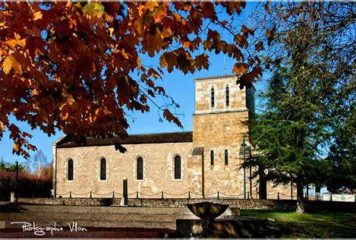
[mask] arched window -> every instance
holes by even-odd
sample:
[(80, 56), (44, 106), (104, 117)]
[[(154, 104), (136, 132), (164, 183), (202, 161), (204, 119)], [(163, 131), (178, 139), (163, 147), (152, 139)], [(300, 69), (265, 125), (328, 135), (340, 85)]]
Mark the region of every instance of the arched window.
[(68, 173), (67, 178), (69, 180), (73, 180), (73, 161), (74, 160), (70, 159), (68, 161), (68, 170), (67, 168), (68, 172), (66, 173)]
[(225, 91), (226, 89), (226, 100), (225, 98), (226, 102), (226, 106), (229, 106), (230, 101), (229, 100), (229, 88), (227, 85)]
[(103, 157), (100, 161), (100, 180), (106, 180), (106, 159), (104, 158)]
[(178, 155), (176, 155), (174, 159), (174, 179), (181, 179), (181, 157)]
[(214, 151), (212, 150), (211, 149), (210, 154), (211, 166), (215, 165), (214, 164)]
[(214, 89), (212, 86), (211, 91), (211, 107), (214, 107), (215, 105), (215, 96)]
[(136, 161), (137, 161), (136, 164), (136, 168), (137, 174), (136, 172), (137, 176), (137, 180), (143, 180), (143, 159), (142, 157), (138, 157)]
[(225, 148), (224, 157), (225, 161), (225, 165), (228, 165), (228, 159), (229, 161), (228, 157), (229, 158), (228, 154), (228, 150), (226, 149)]

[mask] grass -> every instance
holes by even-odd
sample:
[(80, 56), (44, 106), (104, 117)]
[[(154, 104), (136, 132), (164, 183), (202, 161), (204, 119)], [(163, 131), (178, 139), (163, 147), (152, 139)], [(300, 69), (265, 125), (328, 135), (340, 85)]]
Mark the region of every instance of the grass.
[(261, 210), (241, 210), (241, 216), (250, 216), (262, 218), (268, 218), (276, 221), (269, 221), (268, 227), (269, 229), (267, 237), (300, 238), (356, 238), (356, 213), (330, 212), (307, 213), (303, 214), (298, 214), (294, 212), (265, 211)]

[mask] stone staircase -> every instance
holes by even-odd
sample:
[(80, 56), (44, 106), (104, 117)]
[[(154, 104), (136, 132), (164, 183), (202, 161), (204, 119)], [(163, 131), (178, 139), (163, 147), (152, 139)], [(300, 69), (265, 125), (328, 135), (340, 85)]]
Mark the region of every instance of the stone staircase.
[(21, 228), (21, 224), (10, 224), (13, 222), (28, 222), (37, 226), (45, 227), (46, 226), (54, 226), (54, 222), (58, 226), (68, 227), (68, 224), (76, 223), (81, 227), (123, 228), (147, 228), (174, 229), (176, 228), (176, 219), (198, 219), (186, 208), (162, 208), (140, 207), (86, 206), (61, 206), (39, 205), (19, 205), (16, 211), (4, 211), (0, 212), (0, 228)]

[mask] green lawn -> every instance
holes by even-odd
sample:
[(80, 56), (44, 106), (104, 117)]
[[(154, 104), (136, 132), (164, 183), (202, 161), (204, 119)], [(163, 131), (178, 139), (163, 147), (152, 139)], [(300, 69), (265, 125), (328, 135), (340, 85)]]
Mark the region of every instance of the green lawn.
[(241, 210), (241, 216), (249, 216), (274, 219), (276, 221), (269, 221), (268, 229), (269, 228), (267, 237), (304, 238), (356, 238), (356, 213), (328, 212), (298, 214), (294, 212), (280, 212), (274, 211), (252, 210)]

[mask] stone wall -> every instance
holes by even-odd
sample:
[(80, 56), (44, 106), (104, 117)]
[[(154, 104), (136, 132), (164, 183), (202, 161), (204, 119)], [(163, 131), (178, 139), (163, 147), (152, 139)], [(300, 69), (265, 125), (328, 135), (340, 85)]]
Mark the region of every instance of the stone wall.
[(290, 184), (284, 185), (280, 184), (276, 186), (271, 182), (268, 182), (267, 185), (267, 199), (296, 199), (297, 194), (296, 187), (294, 184), (292, 188)]
[[(240, 167), (243, 160), (240, 151), (243, 135), (248, 132), (247, 119), (248, 121), (248, 110), (246, 106), (246, 93), (245, 89), (240, 89), (236, 83), (236, 76), (228, 76), (226, 77), (217, 77), (195, 80), (195, 110), (193, 118), (193, 143), (194, 147), (204, 147), (204, 152), (205, 192), (205, 196), (216, 196), (218, 191), (222, 194), (243, 197), (243, 172)], [(211, 89), (214, 88), (215, 103), (213, 108), (211, 105)], [(226, 105), (226, 87), (229, 87), (229, 106)], [(227, 150), (228, 160), (228, 164), (225, 164), (225, 150)], [(211, 164), (211, 156), (213, 150), (214, 165)]]
[[(129, 197), (136, 197), (138, 191), (140, 198), (161, 198), (162, 190), (165, 198), (187, 198), (189, 191), (192, 198), (198, 198), (202, 196), (202, 156), (191, 156), (192, 143), (167, 143), (165, 144), (139, 144), (125, 145), (127, 152), (123, 154), (115, 150), (114, 146), (103, 146), (64, 148), (57, 148), (57, 197), (81, 197), (90, 197), (90, 191), (93, 198), (118, 196), (122, 194), (122, 182), (125, 176), (128, 180)], [(217, 197), (218, 191), (221, 197), (233, 197), (243, 198), (243, 171), (239, 168), (242, 162), (239, 152), (239, 144), (226, 145), (206, 147), (204, 152), (205, 158), (205, 197)], [(178, 180), (174, 179), (173, 159), (177, 153), (182, 157), (182, 179)], [(290, 189), (278, 187), (268, 189), (268, 198), (277, 198), (277, 192), (281, 192), (280, 199), (289, 199)], [(144, 180), (136, 180), (136, 160), (139, 155), (144, 158)], [(107, 163), (107, 180), (99, 180), (99, 161), (104, 156)], [(74, 181), (67, 180), (67, 159), (73, 159), (74, 165)], [(228, 166), (224, 162), (224, 152), (227, 148), (229, 152)], [(210, 150), (214, 150), (214, 166), (210, 166)], [(252, 197), (257, 199), (257, 191), (254, 180)], [(247, 191), (249, 191), (249, 171), (246, 170)]]
[[(56, 205), (81, 206), (120, 206), (121, 199), (119, 198), (74, 198), (19, 198), (18, 202), (22, 204)], [(229, 204), (230, 207), (244, 209), (288, 209), (294, 205), (295, 201), (282, 200), (278, 201), (274, 200), (258, 200), (224, 199), (204, 199), (206, 200), (218, 203)], [(201, 202), (203, 199), (186, 199), (153, 199), (143, 198), (141, 199), (129, 198), (128, 205), (134, 207), (186, 207), (186, 205), (192, 203)]]
[[(191, 187), (190, 182), (192, 174), (187, 166), (190, 153), (192, 149), (192, 142), (184, 143), (143, 144), (136, 144), (124, 145), (128, 152), (122, 153), (116, 151), (113, 145), (109, 146), (101, 146), (62, 148), (57, 148), (57, 197), (69, 197), (70, 191), (73, 197), (88, 197), (91, 191), (93, 197), (112, 197), (113, 191), (117, 194), (122, 193), (123, 177), (128, 179), (129, 194), (135, 194), (137, 190), (143, 195), (139, 197), (155, 197), (160, 197), (162, 191), (172, 194), (172, 197), (177, 194), (187, 193), (188, 191), (195, 192)], [(182, 178), (178, 180), (174, 178), (173, 158), (178, 154), (182, 157)], [(144, 176), (143, 180), (137, 180), (136, 175), (136, 160), (140, 155), (143, 159)], [(100, 159), (104, 157), (106, 159), (107, 169), (107, 176), (106, 180), (100, 180), (99, 175), (100, 167)], [(73, 159), (74, 165), (74, 178), (72, 182), (67, 179), (67, 163), (69, 159)]]
[[(247, 126), (243, 123), (247, 119), (248, 111), (244, 112), (237, 112), (214, 114), (208, 114), (194, 115), (193, 120), (194, 131), (193, 132), (193, 143), (195, 147), (204, 147), (205, 171), (205, 192), (207, 197), (218, 192), (219, 191), (231, 195), (243, 195), (243, 189), (242, 185), (243, 179), (242, 171), (240, 167), (243, 160), (240, 151), (244, 131), (247, 132)], [(225, 150), (228, 150), (228, 165), (225, 164)], [(214, 165), (211, 165), (211, 151), (213, 151), (214, 159)]]
[[(200, 79), (195, 79), (195, 114), (200, 114), (205, 113), (233, 111), (246, 110), (246, 94), (245, 89), (240, 89), (236, 82), (236, 76), (223, 76), (219, 77), (216, 77)], [(226, 105), (226, 87), (229, 87), (229, 106)], [(214, 107), (212, 107), (211, 102), (211, 91), (212, 87), (214, 90)]]
[[(23, 204), (57, 205), (80, 206), (120, 206), (121, 198), (95, 198), (91, 199), (85, 198), (18, 198), (18, 203)], [(295, 211), (296, 200), (259, 200), (257, 199), (253, 200), (231, 199), (210, 199), (209, 201), (220, 203), (227, 204), (232, 208), (249, 209), (264, 210)], [(186, 207), (186, 204), (203, 201), (200, 199), (138, 199), (130, 198), (127, 205), (134, 207)], [(356, 212), (356, 202), (341, 202), (319, 201), (307, 201), (306, 207), (308, 211), (312, 212), (315, 211), (331, 211)]]

